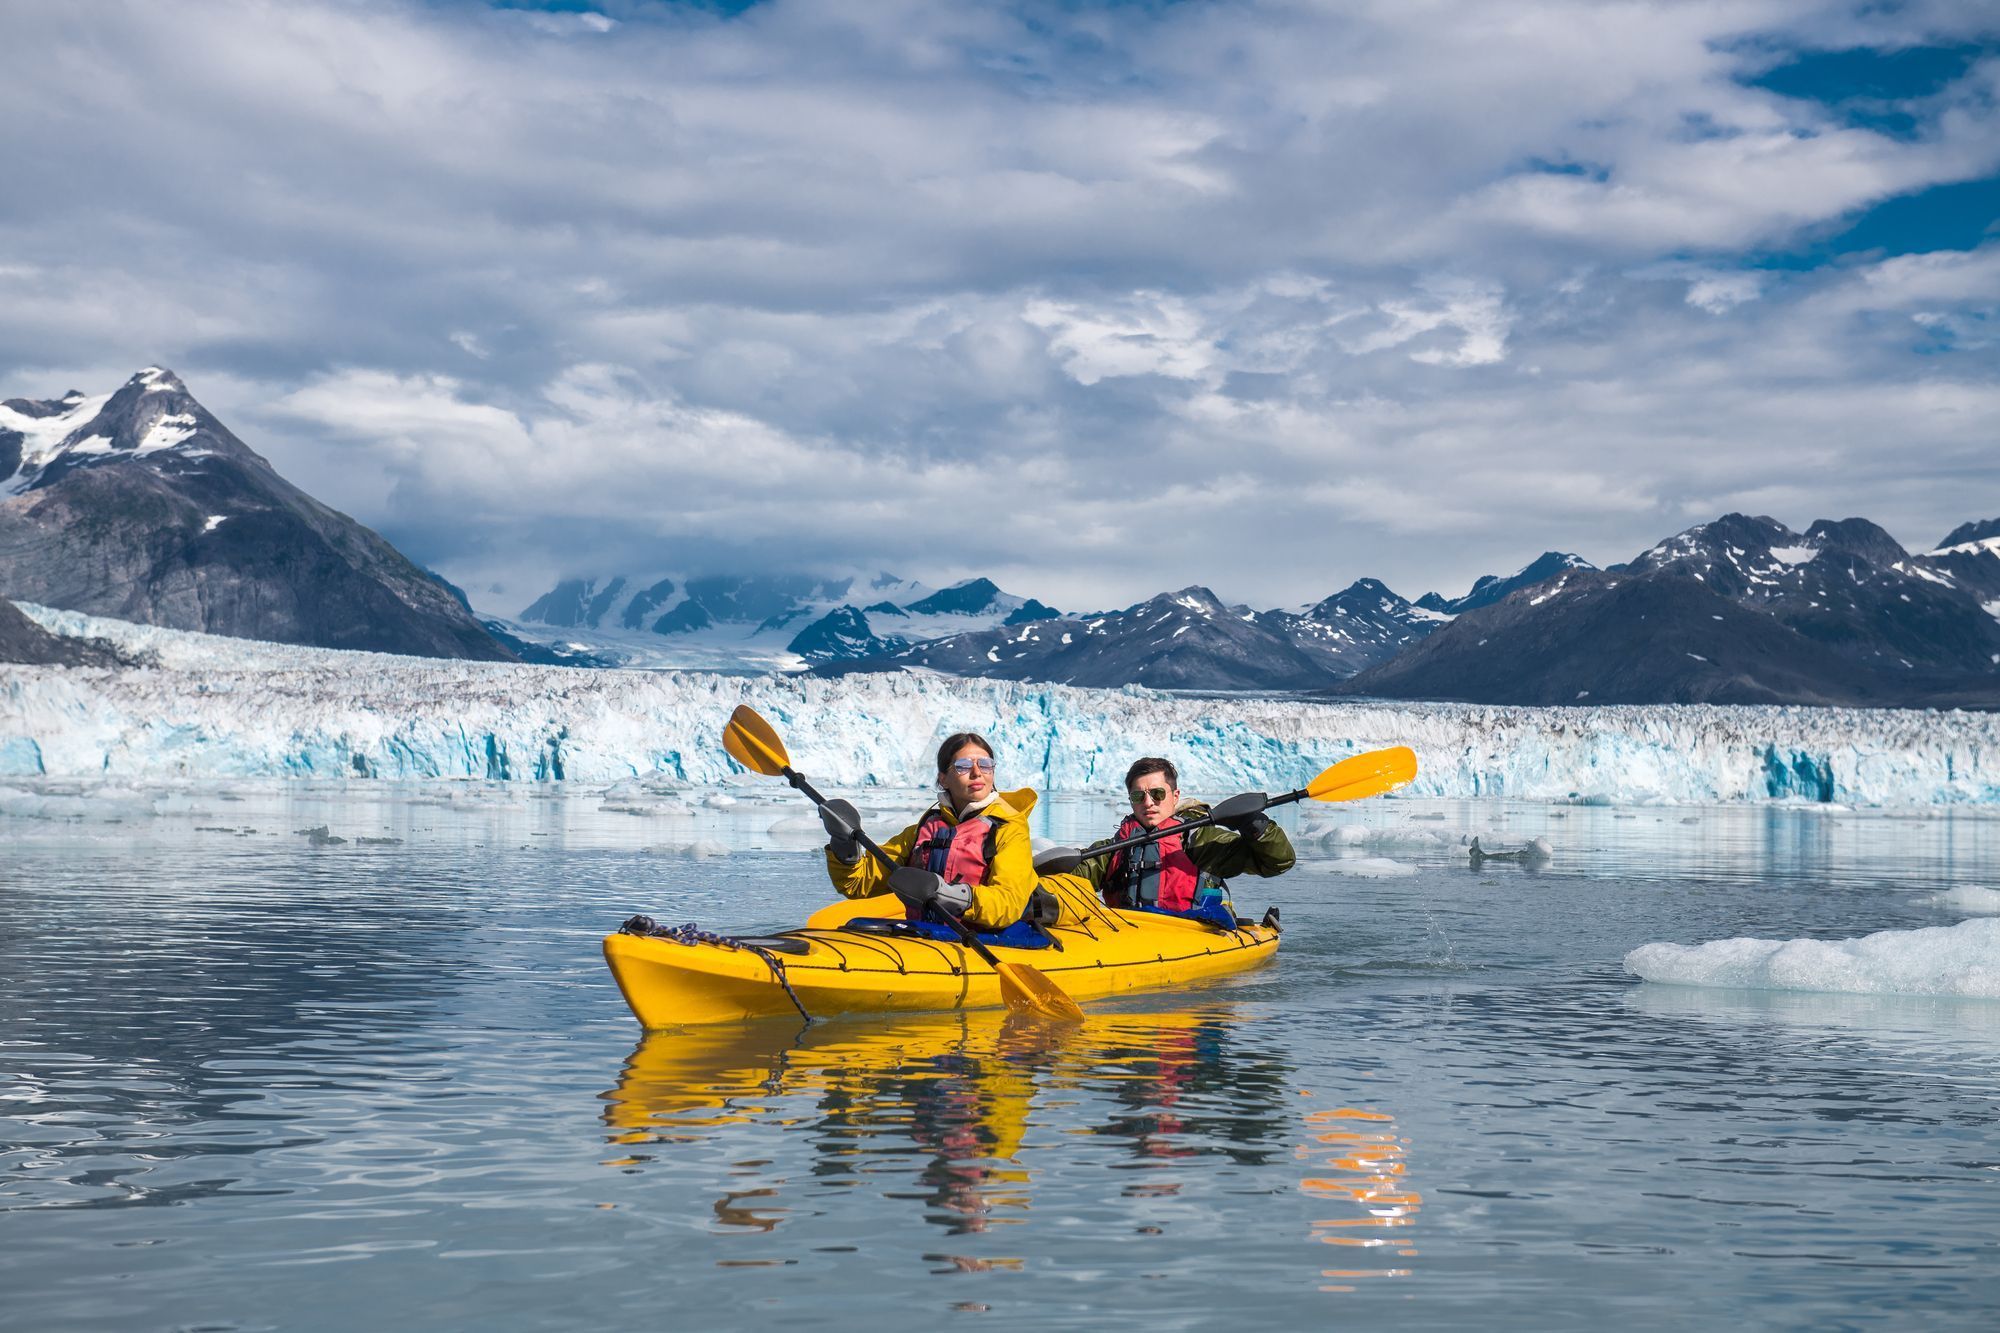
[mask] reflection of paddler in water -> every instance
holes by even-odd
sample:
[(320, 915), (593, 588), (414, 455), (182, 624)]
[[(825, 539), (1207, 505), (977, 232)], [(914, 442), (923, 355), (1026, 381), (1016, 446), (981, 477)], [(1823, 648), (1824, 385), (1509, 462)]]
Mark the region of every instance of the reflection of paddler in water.
[[(1129, 1140), (1136, 1156), (1149, 1160), (1221, 1152), (1247, 1163), (1267, 1161), (1284, 1114), (1288, 1072), (1276, 1060), (1240, 1061), (1230, 1039), (1240, 1018), (1230, 1006), (1163, 1014), (1093, 1014), (1082, 1025), (1054, 1026), (992, 1011), (811, 1025), (759, 1024), (650, 1032), (632, 1052), (617, 1087), (604, 1094), (612, 1142), (626, 1150), (611, 1164), (641, 1170), (656, 1158), (649, 1145), (714, 1142), (746, 1123), (809, 1124), (802, 1100), (818, 1115), (809, 1137), (817, 1155), (810, 1172), (816, 1184), (861, 1171), (879, 1158), (884, 1142), (904, 1135), (927, 1155), (920, 1172), (930, 1219), (954, 1235), (1020, 1220), (1029, 1205), (1030, 1173), (1019, 1160), (1036, 1090), (1046, 1086), (1110, 1096), (1115, 1108), (1088, 1132)], [(781, 1181), (743, 1209), (732, 1194), (716, 1207), (724, 1224), (774, 1227), (786, 1212)]]
[(1234, 1039), (1243, 1019), (1230, 1007), (1163, 1016), (1132, 1016), (1104, 1032), (1094, 1059), (1124, 1066), (1125, 1073), (1111, 1086), (1120, 1110), (1093, 1132), (1129, 1140), (1135, 1156), (1150, 1161), (1220, 1154), (1247, 1165), (1268, 1162), (1288, 1109), (1290, 1069), (1276, 1058), (1248, 1054)]
[[(649, 1032), (630, 1056), (618, 1086), (605, 1095), (613, 1142), (632, 1150), (646, 1145), (714, 1141), (732, 1125), (768, 1120), (794, 1125), (807, 1118), (791, 1100), (809, 1098), (819, 1120), (811, 1139), (820, 1156), (811, 1169), (815, 1183), (859, 1171), (881, 1151), (879, 1140), (905, 1135), (928, 1156), (919, 1178), (931, 1189), (932, 1218), (954, 1234), (986, 1230), (1000, 1210), (1026, 1211), (1028, 1173), (1014, 1163), (1025, 1131), (1037, 1072), (1049, 1067), (1060, 1030), (1001, 1011), (813, 1024), (762, 1023), (737, 1027)], [(631, 1151), (614, 1164), (643, 1167), (654, 1155)], [(765, 1213), (785, 1211), (775, 1190), (759, 1204)]]

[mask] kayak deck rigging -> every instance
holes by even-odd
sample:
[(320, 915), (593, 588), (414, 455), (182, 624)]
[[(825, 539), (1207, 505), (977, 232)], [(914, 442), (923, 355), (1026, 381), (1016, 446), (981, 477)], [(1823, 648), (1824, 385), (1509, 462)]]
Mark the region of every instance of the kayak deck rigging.
[[(963, 944), (912, 933), (877, 934), (853, 924), (897, 912), (894, 898), (836, 903), (814, 915), (804, 927), (762, 936), (728, 937), (694, 929), (622, 931), (604, 939), (605, 956), (634, 1014), (648, 1028), (731, 1021), (796, 1012), (814, 1018), (853, 1012), (903, 1012), (998, 1007), (1005, 1003), (996, 971)], [(1052, 947), (1029, 950), (992, 945), (1000, 962), (1031, 958), (1036, 968), (1078, 999), (1173, 986), (1239, 972), (1270, 959), (1279, 943), (1276, 925), (1241, 923), (1233, 929), (1161, 914), (1105, 908), (1080, 921), (1049, 928)]]

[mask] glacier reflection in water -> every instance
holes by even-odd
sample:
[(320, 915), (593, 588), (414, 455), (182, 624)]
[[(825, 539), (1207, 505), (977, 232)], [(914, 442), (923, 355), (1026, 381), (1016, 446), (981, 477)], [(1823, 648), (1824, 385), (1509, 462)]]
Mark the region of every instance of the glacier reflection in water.
[[(1281, 903), (1288, 928), (1277, 964), (1224, 985), (1093, 1006), (1084, 1025), (1047, 1030), (995, 1013), (639, 1034), (598, 957), (598, 938), (631, 911), (752, 931), (795, 923), (826, 891), (796, 805), (745, 797), (712, 809), (532, 789), (243, 786), (50, 791), (0, 825), (0, 1268), (9, 1324), (35, 1329), (832, 1324), (927, 1330), (961, 1312), (1016, 1327), (1102, 1329), (1393, 1321), (1399, 1327), (1849, 1327), (1871, 1321), (1982, 1328), (2000, 1295), (2000, 1003), (1731, 991), (1637, 983), (1620, 959), (1647, 941), (1842, 937), (1951, 924), (1996, 863), (2000, 822), (1813, 811), (1629, 810), (1409, 800), (1320, 814), (1293, 876), (1238, 888), (1246, 909)], [(1041, 833), (1073, 838), (1108, 818), (1105, 800), (1050, 802)], [(1548, 861), (1471, 864), (1459, 839), (1477, 831), (1491, 847), (1547, 838)]]

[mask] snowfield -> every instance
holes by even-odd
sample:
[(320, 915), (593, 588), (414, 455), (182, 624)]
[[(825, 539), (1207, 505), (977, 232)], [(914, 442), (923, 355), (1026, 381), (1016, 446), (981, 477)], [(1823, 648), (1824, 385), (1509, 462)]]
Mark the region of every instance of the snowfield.
[(828, 785), (912, 787), (928, 782), (935, 743), (955, 729), (985, 733), (999, 748), (1004, 782), (1049, 791), (1115, 790), (1129, 761), (1145, 753), (1172, 757), (1190, 790), (1292, 789), (1346, 754), (1401, 743), (1416, 749), (1421, 773), (1410, 794), (1627, 804), (1783, 801), (1890, 806), (2000, 803), (2000, 720), (1986, 714), (1759, 707), (1660, 706), (1562, 709), (1172, 696), (1135, 688), (1109, 691), (908, 673), (835, 679), (593, 670), (445, 661), (295, 647), (201, 635), (22, 606), (48, 629), (108, 639), (152, 664), (120, 670), (0, 666), (0, 776), (329, 776), (610, 782), (645, 774), (702, 785), (750, 780), (721, 750), (720, 729), (733, 707), (747, 702), (779, 727), (800, 770)]

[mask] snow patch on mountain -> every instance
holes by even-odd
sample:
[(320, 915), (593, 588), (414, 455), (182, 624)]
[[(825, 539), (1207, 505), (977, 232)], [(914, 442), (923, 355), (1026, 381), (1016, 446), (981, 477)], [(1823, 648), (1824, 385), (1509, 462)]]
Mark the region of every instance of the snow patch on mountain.
[[(69, 437), (95, 420), (114, 394), (108, 392), (91, 398), (73, 393), (52, 404), (37, 403), (19, 399), (0, 404), (0, 432), (13, 432), (21, 436), (20, 462), (8, 478), (0, 478), (0, 493), (15, 494), (26, 488), (40, 470), (61, 453)], [(39, 409), (58, 409), (44, 416)]]

